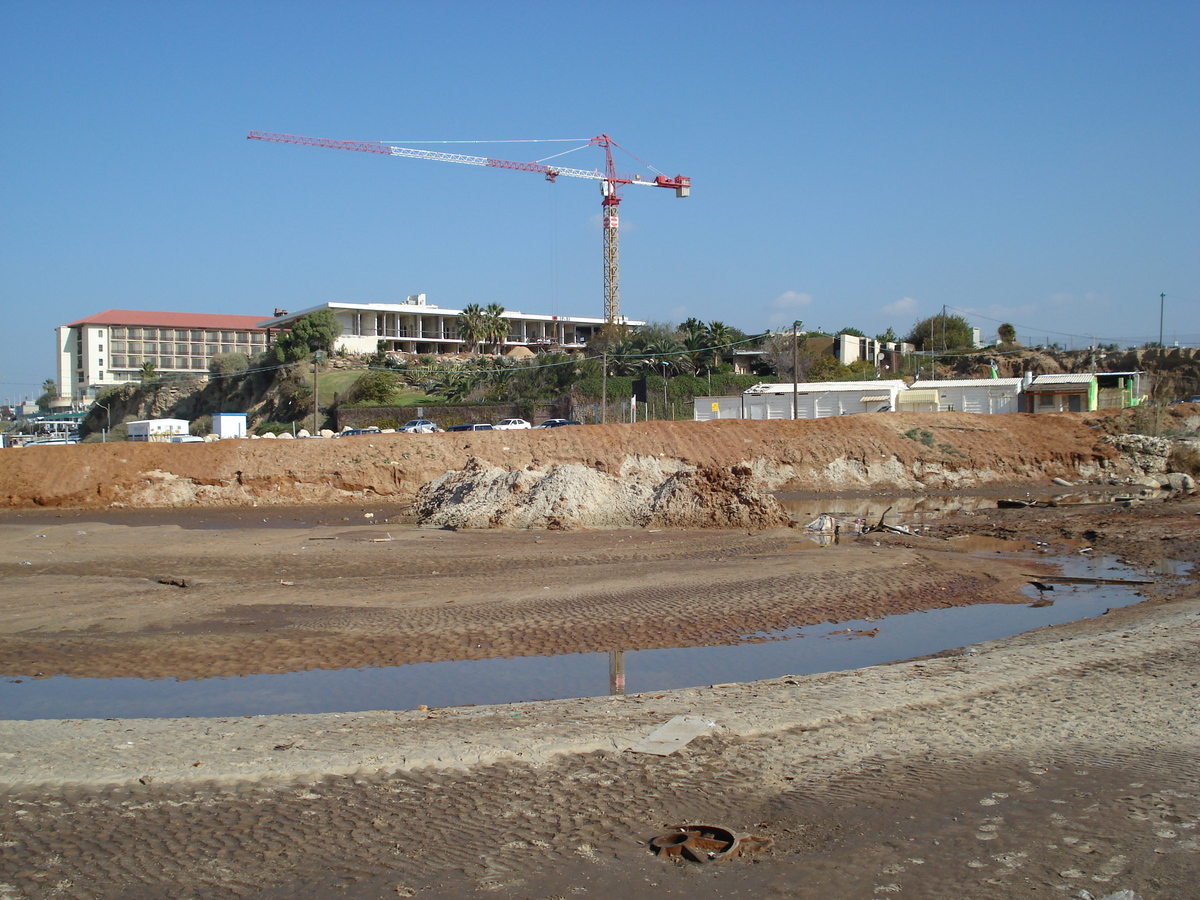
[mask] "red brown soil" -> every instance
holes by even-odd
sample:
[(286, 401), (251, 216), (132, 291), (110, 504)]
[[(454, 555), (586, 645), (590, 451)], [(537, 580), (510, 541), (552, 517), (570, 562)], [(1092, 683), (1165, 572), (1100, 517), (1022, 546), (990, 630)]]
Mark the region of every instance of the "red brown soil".
[(473, 456), (497, 466), (542, 468), (558, 463), (581, 463), (615, 474), (631, 460), (676, 460), (692, 466), (727, 468), (746, 463), (767, 478), (767, 488), (805, 487), (829, 490), (897, 486), (902, 475), (905, 486), (952, 487), (960, 482), (1014, 482), (1076, 476), (1079, 469), (1115, 464), (1116, 454), (1082, 418), (1071, 414), (982, 416), (948, 413), (929, 415), (887, 413), (794, 421), (651, 422), (632, 425), (582, 426), (541, 431), (483, 432), (428, 435), (380, 434), (333, 440), (245, 440), (203, 444), (99, 444), (0, 450), (0, 506), (17, 509), (40, 507), (104, 508), (114, 504), (136, 507), (275, 505), (315, 502), (340, 502), (362, 496), (410, 501), (418, 487), (449, 470), (462, 469)]
[[(983, 649), (868, 670), (626, 698), (376, 716), (5, 723), (0, 780), (0, 891), (4, 896), (290, 898), (658, 896), (1018, 900), (1132, 889), (1148, 899), (1190, 897), (1200, 872), (1200, 715), (1194, 702), (1200, 664), (1196, 580), (1156, 585), (1144, 604)], [(1200, 562), (1200, 501), (960, 513), (918, 538), (876, 536), (808, 550), (794, 531), (436, 532), (380, 522), (398, 509), (419, 483), (477, 454), (501, 465), (582, 461), (617, 469), (633, 455), (723, 466), (751, 459), (816, 477), (841, 460), (897, 459), (905, 467), (983, 467), (1028, 482), (1113, 460), (1110, 450), (1078, 417), (974, 417), (940, 415), (560, 429), (547, 433), (155, 446), (110, 445), (4, 451), (0, 482), (9, 509), (0, 519), (0, 667), (10, 674), (145, 675), (177, 677), (732, 641), (744, 633), (792, 624), (991, 600), (1022, 602), (1023, 566), (959, 553), (945, 537), (966, 534), (1048, 541), (1077, 552), (1084, 544), (1143, 565), (1165, 557)], [(676, 868), (649, 855), (644, 842), (670, 823), (715, 822), (773, 838), (769, 854), (721, 867)], [(727, 724), (665, 759), (627, 752), (611, 741), (622, 728), (647, 733), (674, 714), (713, 708)], [(317, 753), (381, 753), (403, 739), (436, 749), (391, 771), (330, 769), (309, 783), (288, 778)], [(596, 748), (535, 761), (464, 762), (486, 734), (532, 752), (576, 722)], [(261, 508), (202, 509), (232, 501), (143, 488), (169, 471), (190, 485), (240, 484)], [(241, 759), (256, 739), (273, 775), (253, 784), (219, 780), (218, 752)], [(88, 732), (122, 773), (97, 784), (71, 740)], [(261, 509), (324, 490), (344, 501), (346, 486), (364, 492), (357, 506)], [(168, 784), (141, 775), (135, 755), (193, 775)], [(790, 717), (815, 709), (804, 727), (770, 727), (766, 709)], [(172, 495), (187, 509), (100, 509), (113, 500), (163, 507)], [(904, 435), (915, 427), (935, 434), (932, 448)]]

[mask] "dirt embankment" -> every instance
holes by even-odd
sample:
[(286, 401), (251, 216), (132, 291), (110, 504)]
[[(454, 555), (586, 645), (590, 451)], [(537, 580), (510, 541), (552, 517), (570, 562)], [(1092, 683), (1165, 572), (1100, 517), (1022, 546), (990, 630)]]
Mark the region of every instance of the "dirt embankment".
[(0, 450), (0, 507), (158, 507), (270, 505), (339, 502), (369, 498), (410, 502), (421, 486), (449, 471), (464, 469), (471, 458), (508, 470), (580, 464), (610, 475), (666, 478), (682, 470), (748, 468), (763, 489), (945, 489), (1063, 477), (1075, 479), (1127, 474), (1119, 455), (1079, 415), (984, 416), (946, 413), (859, 415), (817, 420), (785, 421), (652, 422), (633, 425), (582, 426), (541, 431), (422, 435), (382, 434), (331, 440), (266, 441), (250, 440), (203, 444), (97, 444)]

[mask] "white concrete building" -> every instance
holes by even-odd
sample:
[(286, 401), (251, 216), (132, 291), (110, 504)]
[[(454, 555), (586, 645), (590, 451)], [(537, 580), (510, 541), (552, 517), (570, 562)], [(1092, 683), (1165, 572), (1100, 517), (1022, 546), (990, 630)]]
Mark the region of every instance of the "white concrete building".
[(917, 381), (906, 391), (899, 395), (897, 411), (906, 412), (964, 412), (988, 414), (1022, 412), (1022, 378), (992, 379), (965, 379), (932, 381)]
[(258, 326), (259, 317), (209, 314), (118, 310), (109, 310), (60, 327), (56, 330), (58, 383), (60, 396), (77, 406), (93, 400), (102, 389), (140, 379), (141, 366), (147, 362), (153, 363), (158, 375), (182, 374), (207, 375), (208, 360), (217, 355), (238, 352), (251, 356), (266, 350), (267, 332)]
[[(325, 309), (333, 310), (342, 331), (335, 348), (354, 353), (375, 353), (382, 341), (385, 350), (426, 354), (467, 352), (473, 349), (459, 334), (457, 319), (462, 310), (441, 308), (428, 303), (425, 294), (410, 295), (403, 303), (383, 304), (374, 303), (330, 302), (293, 312), (286, 312), (258, 323), (260, 328), (276, 330), (290, 328), (300, 317)], [(508, 322), (509, 330), (503, 346), (505, 350), (519, 346), (534, 349), (582, 349), (596, 332), (606, 324), (602, 318), (532, 314), (506, 310), (502, 317)], [(646, 322), (622, 319), (622, 324), (637, 327)]]

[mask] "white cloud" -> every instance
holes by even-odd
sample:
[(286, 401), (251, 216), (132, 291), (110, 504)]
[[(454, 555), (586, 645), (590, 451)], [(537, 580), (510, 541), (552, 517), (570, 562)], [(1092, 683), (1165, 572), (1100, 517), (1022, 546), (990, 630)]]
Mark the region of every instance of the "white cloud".
[(812, 296), (808, 294), (789, 290), (774, 299), (769, 305), (768, 324), (772, 329), (780, 328), (786, 326), (790, 327), (800, 311), (811, 304), (813, 300)]
[(918, 310), (918, 303), (913, 297), (905, 297), (883, 307), (882, 312), (888, 315), (897, 316), (905, 316), (913, 314)]

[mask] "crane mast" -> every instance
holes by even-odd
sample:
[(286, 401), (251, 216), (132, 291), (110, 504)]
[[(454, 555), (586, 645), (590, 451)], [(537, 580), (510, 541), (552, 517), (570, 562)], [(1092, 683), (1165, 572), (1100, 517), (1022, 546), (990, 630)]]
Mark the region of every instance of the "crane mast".
[(606, 162), (604, 171), (554, 166), (539, 162), (522, 162), (402, 147), (383, 142), (348, 141), (251, 131), (248, 135), (250, 139), (371, 153), (392, 156), (525, 171), (543, 174), (552, 183), (560, 176), (588, 179), (600, 182), (602, 202), (604, 296), (604, 320), (610, 324), (620, 322), (619, 233), (619, 205), (622, 199), (617, 189), (623, 185), (643, 185), (674, 189), (679, 199), (690, 195), (690, 178), (682, 175), (671, 177), (659, 174), (652, 179), (616, 172), (611, 147), (620, 147), (606, 134), (597, 135), (588, 142), (589, 146), (600, 146), (605, 150)]

